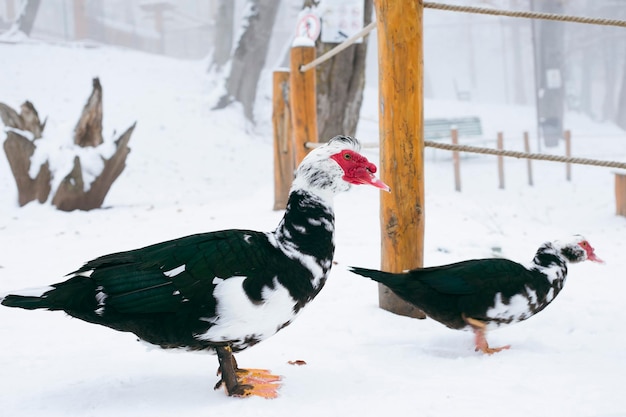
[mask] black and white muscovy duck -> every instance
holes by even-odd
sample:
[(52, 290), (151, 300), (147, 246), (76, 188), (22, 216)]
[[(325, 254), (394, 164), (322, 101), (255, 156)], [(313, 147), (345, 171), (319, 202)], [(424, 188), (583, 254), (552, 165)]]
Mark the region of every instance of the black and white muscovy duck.
[(524, 320), (543, 310), (560, 292), (565, 282), (568, 262), (575, 263), (585, 261), (604, 262), (595, 255), (594, 250), (584, 237), (577, 235), (566, 241), (547, 242), (540, 246), (531, 263), (527, 266), (502, 258), (469, 260), (447, 265), (415, 269), (404, 273), (391, 273), (356, 267), (350, 267), (351, 272), (370, 278), (385, 285), (400, 297), (424, 311), (426, 315), (452, 329), (474, 331), (476, 349), (488, 354), (510, 348), (510, 345), (496, 348), (489, 347), (486, 338), (486, 331)]
[(389, 191), (389, 187), (374, 176), (376, 166), (359, 153), (360, 145), (356, 138), (337, 136), (308, 154), (296, 171), (284, 216), (275, 231), (225, 230), (188, 236), (134, 250), (106, 255), (90, 261), (73, 273), (67, 280), (36, 291), (15, 292), (0, 299), (2, 305), (27, 309), (63, 310), (71, 316), (120, 331), (131, 332), (146, 342), (165, 348), (182, 348), (217, 352), (221, 377), (215, 388), (225, 385), (227, 393), (232, 396), (256, 395), (271, 398), (277, 395), (279, 377), (266, 370), (248, 370), (237, 367), (233, 353), (247, 348), (271, 336), (292, 322), (304, 306), (318, 294), (324, 285), (331, 268), (334, 251), (334, 229), (333, 198), (337, 193), (348, 190), (351, 184), (367, 184)]

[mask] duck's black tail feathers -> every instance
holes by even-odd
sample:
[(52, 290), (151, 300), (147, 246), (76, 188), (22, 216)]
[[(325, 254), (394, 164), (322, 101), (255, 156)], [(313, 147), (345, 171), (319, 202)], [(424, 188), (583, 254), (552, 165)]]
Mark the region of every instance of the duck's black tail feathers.
[(65, 282), (42, 288), (17, 291), (13, 294), (8, 294), (0, 297), (0, 304), (9, 307), (14, 307), (32, 310), (37, 309), (60, 310), (71, 310), (80, 306), (81, 308), (90, 307), (96, 308), (97, 303), (95, 298), (96, 290), (95, 283), (91, 279), (81, 276), (77, 276)]
[(402, 277), (401, 274), (397, 274), (370, 269), (358, 267), (354, 267), (350, 266), (352, 267), (348, 267), (348, 270), (356, 274), (366, 277), (370, 278), (373, 280), (386, 285), (392, 285), (399, 281), (402, 281)]

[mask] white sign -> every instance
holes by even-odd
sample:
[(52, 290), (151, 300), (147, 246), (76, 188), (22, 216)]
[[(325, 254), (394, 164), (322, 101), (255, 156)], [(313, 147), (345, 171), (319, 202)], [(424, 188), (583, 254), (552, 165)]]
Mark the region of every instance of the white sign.
[(556, 69), (552, 68), (554, 69), (547, 69), (546, 72), (546, 87), (549, 89), (557, 89), (561, 88), (562, 84), (560, 69)]
[[(322, 22), (321, 41), (325, 43), (340, 43), (347, 39), (361, 30), (364, 25), (364, 0), (342, 0), (340, 1), (325, 2), (325, 6), (322, 16)], [(357, 42), (362, 42), (360, 38)]]
[(320, 18), (316, 14), (308, 13), (300, 18), (297, 25), (296, 34), (297, 37), (305, 37), (311, 39), (312, 41), (316, 41), (320, 34), (321, 26)]

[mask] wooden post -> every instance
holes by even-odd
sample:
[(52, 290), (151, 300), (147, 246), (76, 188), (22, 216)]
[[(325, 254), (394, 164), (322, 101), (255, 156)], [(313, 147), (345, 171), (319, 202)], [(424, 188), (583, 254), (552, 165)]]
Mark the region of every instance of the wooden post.
[(9, 23), (10, 22), (14, 21), (16, 17), (15, 8), (15, 0), (7, 0), (6, 3), (6, 19)]
[(88, 38), (88, 27), (86, 15), (86, 11), (85, 0), (73, 0), (74, 30), (74, 40), (82, 40)]
[[(314, 60), (316, 55), (314, 43), (307, 38), (296, 38), (299, 44), (291, 48), (290, 59), (290, 78), (289, 99), (293, 131), (296, 162), (296, 167), (302, 161), (309, 151), (306, 147), (307, 142), (318, 143), (316, 95), (316, 80), (315, 69), (311, 69), (304, 73), (299, 70), (301, 66)], [(303, 42), (309, 42), (305, 46)]]
[[(532, 160), (527, 158), (528, 183), (531, 186), (533, 186), (532, 163)], [(529, 135), (527, 131), (526, 130), (523, 134), (524, 140), (524, 149), (526, 153), (530, 153)]]
[(622, 216), (626, 216), (626, 172), (615, 172), (615, 190), (616, 210), (616, 214)]
[[(498, 155), (497, 159), (498, 165), (499, 189), (505, 189), (504, 172), (504, 158), (502, 155)], [(503, 133), (498, 131), (497, 136), (497, 150), (503, 150)]]
[[(571, 131), (569, 130), (565, 130), (564, 132), (565, 150), (565, 156), (568, 158), (572, 157), (571, 156)], [(566, 165), (566, 179), (567, 181), (571, 181), (571, 163), (568, 162), (564, 165)]]
[[(460, 160), (459, 151), (453, 150), (452, 154), (454, 173), (455, 191), (461, 192), (461, 187), (460, 164)], [(451, 129), (451, 137), (453, 145), (458, 145), (458, 129)]]
[(295, 168), (295, 160), (292, 137), (291, 118), (289, 107), (289, 82), (290, 74), (287, 69), (273, 71), (273, 108), (272, 119), (274, 142), (274, 210), (283, 210), (286, 206)]
[[(381, 269), (390, 272), (398, 272), (423, 266), (424, 218), (423, 135), (423, 38), (422, 34), (423, 0), (374, 0), (377, 20), (379, 76), (379, 114), (381, 179), (391, 186), (391, 193), (381, 193)], [(381, 308), (399, 314), (421, 318), (426, 317), (420, 310), (402, 300), (381, 284), (379, 290), (379, 304)]]
[(164, 54), (165, 50), (165, 37), (164, 32), (165, 12), (173, 10), (177, 7), (165, 1), (158, 1), (156, 2), (148, 2), (140, 5), (141, 9), (149, 13), (154, 13), (155, 25), (155, 30), (159, 35), (159, 52)]

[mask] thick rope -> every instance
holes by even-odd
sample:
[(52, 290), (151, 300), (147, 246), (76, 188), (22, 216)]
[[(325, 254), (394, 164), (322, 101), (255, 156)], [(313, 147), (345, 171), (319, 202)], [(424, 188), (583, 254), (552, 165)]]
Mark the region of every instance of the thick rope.
[(309, 63), (301, 66), (300, 69), (301, 72), (305, 72), (328, 60), (334, 56), (341, 52), (361, 38), (365, 36), (370, 32), (377, 26), (375, 21), (369, 24), (360, 31), (347, 39), (322, 55)]
[(498, 155), (509, 157), (549, 161), (585, 165), (626, 169), (626, 163), (614, 161), (607, 161), (583, 158), (571, 157), (567, 157), (555, 155), (541, 154), (502, 150), (463, 145), (455, 145), (430, 141), (424, 141), (424, 146), (453, 151), (457, 151), (475, 153), (481, 154)]
[[(464, 145), (456, 145), (430, 141), (424, 141), (424, 147), (429, 147), (452, 151), (456, 151), (472, 153), (495, 155), (499, 155), (524, 159), (542, 160), (547, 161), (604, 167), (626, 169), (626, 162), (609, 161), (574, 157), (567, 157), (554, 155), (531, 153), (516, 151), (501, 150), (490, 148), (486, 148)], [(326, 143), (306, 142), (305, 147), (309, 149), (314, 149)], [(380, 146), (376, 143), (363, 143), (362, 148), (377, 148)]]
[[(481, 14), (522, 18), (529, 18), (558, 21), (621, 27), (626, 27), (626, 21), (613, 19), (593, 18), (528, 11), (510, 11), (497, 9), (455, 5), (430, 2), (424, 2), (423, 7), (431, 9)], [(360, 31), (324, 54), (307, 64), (300, 67), (300, 72), (305, 72), (323, 63), (344, 50), (376, 28), (376, 21), (369, 24)]]
[(529, 18), (558, 21), (567, 22), (573, 22), (587, 24), (592, 24), (609, 26), (626, 27), (626, 21), (622, 20), (584, 17), (563, 15), (549, 13), (526, 11), (511, 11), (488, 8), (455, 5), (430, 2), (424, 2), (423, 7), (427, 8), (440, 10), (482, 14), (500, 16), (516, 17), (521, 18)]

